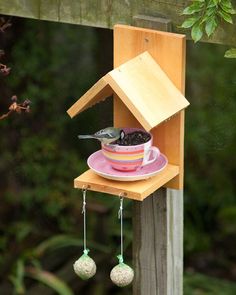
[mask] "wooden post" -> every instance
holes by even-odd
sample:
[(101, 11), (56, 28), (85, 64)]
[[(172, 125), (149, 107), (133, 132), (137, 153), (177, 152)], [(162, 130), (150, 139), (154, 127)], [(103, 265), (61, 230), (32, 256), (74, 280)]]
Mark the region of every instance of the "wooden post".
[[(133, 295), (183, 295), (183, 191), (170, 189), (161, 188), (142, 202), (134, 201), (133, 211), (133, 261), (135, 273), (135, 277), (133, 285)], [(170, 31), (170, 23), (166, 20), (161, 21), (160, 17), (156, 21), (152, 18), (149, 26), (146, 20), (145, 27), (158, 29), (159, 22), (159, 30)], [(135, 25), (139, 26), (139, 18), (135, 17)], [(140, 20), (141, 26), (144, 26), (143, 17)]]
[(133, 254), (135, 277), (133, 288), (133, 295), (179, 295), (183, 294), (183, 289), (182, 285), (183, 281), (183, 195), (182, 191), (162, 188), (157, 191), (142, 202), (134, 201), (133, 228)]

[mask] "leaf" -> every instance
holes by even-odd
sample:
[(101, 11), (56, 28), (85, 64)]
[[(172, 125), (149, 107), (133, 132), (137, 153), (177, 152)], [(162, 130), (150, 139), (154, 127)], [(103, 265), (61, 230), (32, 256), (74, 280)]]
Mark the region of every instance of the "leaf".
[(227, 13), (222, 10), (219, 10), (218, 13), (225, 21), (231, 24), (233, 24), (233, 21), (231, 16), (229, 16), (231, 15)]
[(186, 272), (184, 276), (184, 294), (197, 294), (201, 295), (212, 294), (216, 295), (217, 294), (229, 295), (236, 294), (236, 284), (232, 282), (230, 282), (226, 280), (218, 279), (204, 275), (197, 273), (193, 272), (189, 273)]
[(232, 14), (236, 14), (236, 10), (232, 7), (229, 7), (225, 5), (222, 3), (220, 3), (220, 5), (221, 9), (225, 12), (234, 15)]
[(16, 263), (16, 269), (15, 274), (11, 275), (10, 278), (11, 282), (13, 283), (16, 294), (25, 294), (24, 278), (25, 272), (25, 268), (23, 259), (18, 259)]
[(207, 8), (211, 8), (214, 7), (215, 8), (217, 6), (218, 2), (217, 0), (210, 0), (207, 5)]
[(202, 24), (208, 21), (211, 17), (215, 17), (216, 12), (215, 9), (209, 8), (211, 9), (207, 9), (204, 15), (202, 16), (200, 24)]
[(224, 5), (223, 6), (228, 8), (233, 9), (233, 8), (232, 4), (230, 0), (221, 0), (220, 5)]
[(214, 13), (215, 15), (217, 11), (214, 7), (212, 8), (207, 8), (205, 14), (206, 20), (209, 16), (210, 18)]
[(60, 279), (52, 273), (45, 271), (33, 267), (29, 267), (25, 269), (25, 274), (29, 277), (38, 281), (44, 284), (52, 289), (56, 292), (61, 295), (73, 295), (73, 293), (72, 291), (67, 284)]
[(228, 50), (225, 52), (225, 53), (224, 57), (229, 58), (236, 58), (236, 48), (232, 48)]
[[(74, 237), (70, 235), (62, 235), (64, 234), (60, 235), (54, 236), (44, 241), (37, 246), (34, 250), (34, 254), (38, 257), (42, 256), (43, 254), (47, 252), (51, 252), (61, 248), (70, 247), (76, 246), (75, 247), (83, 246), (83, 240), (76, 237)], [(93, 248), (98, 249), (103, 252), (107, 254), (108, 248), (107, 247), (97, 244), (93, 242)]]
[(46, 252), (54, 251), (54, 250), (65, 247), (74, 246), (81, 246), (83, 245), (83, 241), (80, 239), (67, 235), (56, 235), (58, 236), (54, 236), (46, 240), (41, 243), (35, 248), (34, 252), (36, 256), (41, 256)]
[[(28, 222), (20, 221), (16, 221), (9, 229), (10, 232), (14, 233), (14, 234), (16, 238), (17, 242), (20, 242), (26, 238), (33, 230), (32, 224)], [(13, 108), (13, 109), (17, 107), (17, 105), (15, 101), (9, 108), (9, 109)]]
[(191, 36), (195, 43), (199, 41), (202, 38), (203, 34), (202, 26), (197, 23), (197, 24), (194, 25), (191, 31)]
[(191, 5), (185, 8), (182, 13), (184, 15), (190, 15), (201, 11), (204, 5), (204, 2), (196, 2)]
[(208, 37), (209, 37), (213, 34), (217, 27), (217, 23), (215, 17), (213, 17), (211, 18), (206, 21), (205, 30)]
[(200, 17), (191, 17), (193, 18), (189, 18), (184, 21), (181, 26), (183, 28), (188, 28), (192, 27), (199, 18)]

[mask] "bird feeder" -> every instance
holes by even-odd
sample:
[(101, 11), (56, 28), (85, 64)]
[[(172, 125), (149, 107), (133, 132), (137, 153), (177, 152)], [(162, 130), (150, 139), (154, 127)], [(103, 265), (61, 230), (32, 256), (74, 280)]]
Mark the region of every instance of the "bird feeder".
[(106, 179), (96, 174), (90, 169), (85, 172), (74, 180), (74, 188), (80, 188), (87, 187), (91, 190), (125, 197), (141, 201), (158, 189), (163, 186), (176, 189), (182, 189), (183, 183), (184, 109), (190, 104), (183, 95), (184, 89), (185, 61), (185, 36), (176, 34), (144, 29), (121, 25), (116, 25), (114, 29), (114, 70), (110, 71), (96, 83), (78, 100), (73, 104), (67, 112), (71, 118), (100, 102), (113, 95), (114, 103), (114, 127), (135, 127), (144, 129), (153, 135), (153, 143), (168, 157), (168, 163), (164, 170), (154, 176), (144, 180), (129, 182)]

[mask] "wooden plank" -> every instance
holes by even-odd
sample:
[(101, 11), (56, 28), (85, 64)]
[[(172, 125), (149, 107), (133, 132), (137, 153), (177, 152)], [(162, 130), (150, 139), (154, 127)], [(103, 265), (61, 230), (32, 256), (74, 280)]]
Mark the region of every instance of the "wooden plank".
[(184, 214), (184, 209), (183, 190), (179, 190), (167, 189), (167, 212), (170, 212), (167, 215), (167, 228), (168, 232), (167, 245), (169, 245), (167, 248), (167, 289), (168, 287), (167, 294), (170, 295), (179, 295), (183, 294), (183, 246)]
[[(85, 1), (71, 0), (0, 0), (0, 14), (19, 16), (23, 17), (68, 23), (85, 25), (106, 28), (112, 28), (115, 24), (120, 23), (145, 27), (148, 26), (156, 29), (155, 18), (159, 19), (161, 17), (170, 19), (172, 23), (172, 28), (174, 32), (183, 33), (183, 29), (179, 28), (180, 24), (184, 21), (185, 17), (180, 14), (190, 1), (180, 0), (182, 1), (170, 0), (161, 1), (153, 0), (102, 0), (98, 1), (90, 0)], [(232, 25), (228, 24), (224, 24), (219, 27), (213, 37), (209, 39), (205, 37), (204, 41), (223, 44), (236, 45), (236, 22)], [(163, 28), (159, 24), (159, 29)], [(187, 30), (189, 40), (190, 35)], [(149, 26), (151, 22), (153, 26)]]
[[(152, 30), (121, 25), (117, 25), (114, 29), (115, 38), (114, 41), (114, 56), (116, 56), (114, 66), (117, 67), (145, 51), (148, 51), (179, 90), (183, 93), (185, 84), (185, 37), (186, 36)], [(180, 166), (180, 175), (179, 175), (166, 185), (170, 188), (181, 189), (183, 186), (183, 171), (184, 149), (184, 110), (174, 116), (168, 121), (163, 123), (151, 131), (154, 137), (154, 145), (158, 146), (163, 153), (168, 157), (169, 163)], [(116, 96), (114, 96), (114, 125), (118, 127), (130, 126), (135, 127), (140, 127), (140, 125), (133, 114), (125, 107), (123, 102)], [(122, 111), (122, 117), (120, 115)]]
[(129, 110), (147, 131), (149, 131), (158, 125), (188, 106), (190, 104), (186, 99), (171, 81), (165, 73), (148, 52), (145, 52), (128, 61), (107, 74), (105, 78), (114, 91), (128, 108)]
[(39, 15), (40, 9), (40, 1), (36, 0), (37, 1), (25, 0), (1, 0), (0, 3), (0, 14), (19, 16), (30, 18), (38, 18), (41, 16)]
[[(182, 295), (183, 271), (183, 196), (180, 191), (168, 190), (162, 188), (147, 198), (142, 202), (134, 202), (133, 227), (134, 227), (133, 244), (133, 255), (135, 276), (133, 286), (133, 295)], [(129, 59), (132, 54), (137, 55), (143, 50), (147, 50), (147, 42), (152, 50), (159, 47), (159, 39), (151, 42), (147, 32), (141, 36), (126, 36), (115, 35), (115, 49), (114, 64), (117, 66)], [(138, 122), (132, 114), (128, 112), (126, 107), (116, 98), (115, 102), (118, 109), (115, 109), (115, 119), (117, 124), (140, 127)], [(178, 118), (174, 117), (175, 123), (179, 126), (184, 123), (183, 117), (183, 112)], [(181, 72), (182, 77), (179, 82), (179, 88), (184, 87), (183, 72)], [(183, 67), (184, 49), (180, 57)], [(183, 127), (180, 136), (183, 141)], [(164, 30), (168, 30), (168, 24)], [(123, 114), (119, 118), (119, 112)], [(164, 28), (162, 22), (160, 27)], [(173, 145), (173, 140), (169, 142)], [(173, 45), (169, 43), (170, 48)], [(122, 38), (128, 37), (128, 39)]]
[(78, 100), (67, 110), (67, 112), (71, 118), (72, 118), (81, 112), (87, 109), (97, 103), (105, 99), (109, 96), (111, 96), (113, 92), (111, 88), (103, 77), (96, 83)]
[(133, 213), (133, 229), (134, 233), (133, 254), (135, 277), (133, 285), (133, 295), (179, 295), (183, 294), (183, 207), (183, 192), (168, 189), (166, 195), (166, 189), (162, 188), (146, 199), (142, 202), (134, 202)]
[(140, 15), (142, 14), (133, 17), (133, 22), (134, 26), (144, 28), (152, 29), (161, 31), (170, 32), (172, 31), (172, 23), (170, 19), (166, 19), (164, 18), (145, 15)]
[(74, 188), (83, 188), (83, 186), (89, 186), (89, 190), (101, 192), (119, 196), (121, 193), (125, 194), (125, 197), (131, 199), (141, 201), (151, 194), (166, 183), (168, 181), (174, 177), (179, 173), (179, 168), (176, 166), (168, 164), (166, 168), (155, 176), (145, 180), (134, 181), (128, 182), (116, 181), (104, 178), (95, 174), (92, 170), (88, 170), (74, 180)]

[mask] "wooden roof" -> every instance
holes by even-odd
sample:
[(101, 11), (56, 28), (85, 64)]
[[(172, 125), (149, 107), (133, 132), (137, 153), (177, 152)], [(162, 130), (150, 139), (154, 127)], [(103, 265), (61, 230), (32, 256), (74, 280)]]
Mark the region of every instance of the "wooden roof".
[(187, 107), (189, 103), (187, 100), (171, 81), (165, 73), (148, 52), (145, 52), (132, 59), (111, 71), (103, 77), (92, 87), (67, 111), (71, 118), (102, 100), (116, 93), (123, 102), (144, 128), (148, 131), (155, 127), (170, 117)]

